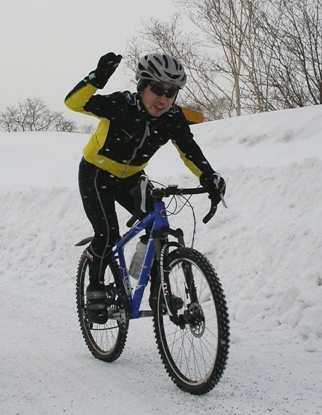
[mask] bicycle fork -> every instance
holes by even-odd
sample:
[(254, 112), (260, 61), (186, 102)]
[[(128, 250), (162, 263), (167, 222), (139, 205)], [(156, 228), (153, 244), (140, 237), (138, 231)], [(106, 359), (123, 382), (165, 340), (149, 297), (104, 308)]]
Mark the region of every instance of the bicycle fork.
[[(169, 277), (170, 272), (168, 260), (169, 251), (171, 247), (179, 248), (185, 246), (183, 232), (181, 229), (174, 230), (170, 228), (157, 231), (153, 236), (156, 249), (156, 254), (159, 265), (160, 282), (164, 300), (167, 312), (172, 322), (183, 329), (188, 321), (186, 314), (178, 315), (178, 309), (182, 307), (182, 300), (178, 298), (174, 298), (171, 288), (171, 283)], [(198, 303), (196, 290), (194, 282), (191, 264), (187, 262), (182, 262), (182, 270), (184, 275), (186, 287), (186, 291), (185, 295), (190, 298), (191, 303)], [(168, 242), (163, 243), (162, 238), (167, 238), (169, 234), (177, 238), (178, 242)]]

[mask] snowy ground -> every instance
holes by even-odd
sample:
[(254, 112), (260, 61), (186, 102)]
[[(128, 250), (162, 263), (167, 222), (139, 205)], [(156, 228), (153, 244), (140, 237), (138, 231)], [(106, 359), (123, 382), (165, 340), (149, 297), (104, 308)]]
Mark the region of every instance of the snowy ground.
[[(231, 322), (231, 347), (227, 368), (221, 381), (209, 395), (197, 397), (182, 393), (169, 379), (159, 359), (150, 319), (131, 321), (128, 341), (122, 356), (110, 365), (94, 359), (87, 349), (80, 333), (76, 313), (74, 279), (81, 248), (73, 247), (76, 241), (92, 234), (82, 209), (77, 189), (77, 168), (82, 148), (87, 139), (85, 135), (48, 133), (0, 133), (0, 191), (1, 195), (0, 220), (1, 261), (0, 266), (1, 335), (0, 408), (4, 415), (109, 413), (117, 415), (184, 414), (203, 415), (322, 414), (322, 157), (322, 107), (315, 107), (256, 115), (208, 123), (194, 127), (195, 136), (214, 168), (218, 169), (227, 180), (227, 209), (220, 207), (216, 216), (208, 225), (202, 225), (201, 218), (206, 213), (208, 199), (196, 200), (197, 232), (195, 247), (207, 255), (217, 270), (226, 293)], [(151, 162), (147, 171), (150, 177), (165, 183), (191, 184), (194, 180), (169, 143)], [(179, 215), (172, 218), (173, 225), (183, 227), (189, 238), (192, 221), (190, 210), (186, 209)], [(120, 210), (121, 221), (125, 222), (129, 215)]]

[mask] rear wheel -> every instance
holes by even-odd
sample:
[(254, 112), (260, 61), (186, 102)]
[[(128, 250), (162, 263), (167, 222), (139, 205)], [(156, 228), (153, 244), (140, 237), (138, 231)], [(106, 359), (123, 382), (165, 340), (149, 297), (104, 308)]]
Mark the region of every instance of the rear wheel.
[(178, 248), (170, 253), (166, 260), (169, 271), (168, 289), (171, 293), (173, 317), (166, 309), (162, 288), (158, 287), (157, 302), (154, 312), (154, 327), (157, 344), (163, 362), (170, 377), (179, 388), (190, 393), (199, 395), (209, 392), (219, 381), (225, 368), (229, 349), (229, 318), (224, 294), (219, 280), (215, 271), (207, 259), (200, 253), (190, 248)]
[(76, 283), (76, 291), (77, 309), (78, 317), (82, 333), (86, 344), (91, 352), (97, 358), (109, 362), (116, 360), (122, 353), (126, 342), (129, 323), (129, 317), (126, 302), (123, 296), (119, 294), (122, 288), (116, 286), (115, 281), (120, 281), (120, 270), (117, 262), (112, 262), (108, 267), (105, 274), (105, 283), (108, 287), (108, 306), (107, 306), (109, 318), (105, 324), (100, 324), (92, 323), (87, 316), (86, 305), (86, 289), (89, 283), (88, 264), (88, 258), (83, 254), (80, 259), (77, 272)]

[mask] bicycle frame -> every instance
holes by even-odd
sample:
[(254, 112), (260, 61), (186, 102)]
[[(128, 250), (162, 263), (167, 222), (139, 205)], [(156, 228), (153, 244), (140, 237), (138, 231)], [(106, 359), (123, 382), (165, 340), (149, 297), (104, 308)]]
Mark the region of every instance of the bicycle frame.
[[(86, 284), (89, 278), (90, 260), (86, 250), (82, 253), (77, 270), (76, 287), (77, 311), (82, 334), (89, 349), (95, 358), (108, 362), (114, 362), (122, 354), (127, 338), (129, 327), (129, 320), (144, 317), (153, 317), (154, 332), (162, 361), (170, 377), (179, 388), (192, 394), (200, 395), (209, 392), (218, 382), (225, 368), (229, 346), (229, 318), (224, 293), (214, 268), (204, 255), (191, 247), (185, 247), (183, 229), (171, 229), (163, 197), (209, 193), (207, 188), (179, 188), (175, 185), (153, 189), (149, 195), (154, 199), (153, 210), (149, 211), (141, 218), (144, 207), (144, 195), (146, 181), (142, 180), (141, 192), (132, 192), (135, 204), (132, 216), (127, 222), (128, 230), (115, 244), (109, 256), (110, 261), (105, 285), (106, 293), (106, 300), (104, 308), (108, 312), (103, 314), (101, 319), (92, 318), (90, 302), (88, 302)], [(148, 241), (138, 278), (132, 289), (130, 274), (126, 264), (127, 255), (133, 239), (138, 237), (141, 232), (148, 233)], [(151, 293), (148, 310), (144, 310), (141, 304), (145, 288), (148, 284), (149, 276), (152, 276)], [(207, 223), (215, 214), (218, 201), (218, 194), (210, 195), (211, 207), (202, 222)], [(88, 244), (93, 238), (89, 237), (77, 242), (77, 246)]]
[[(148, 282), (149, 273), (153, 263), (155, 255), (155, 244), (152, 236), (154, 231), (158, 230), (163, 227), (169, 227), (169, 224), (164, 201), (154, 202), (154, 210), (148, 213), (144, 218), (140, 220), (124, 235), (116, 243), (112, 251), (112, 258), (119, 261), (122, 281), (125, 288), (129, 309), (129, 318), (134, 319), (151, 315), (151, 312), (148, 313), (140, 312), (140, 307), (145, 288)], [(134, 238), (141, 232), (148, 228), (149, 226), (151, 230), (148, 241), (146, 253), (142, 264), (137, 283), (133, 291), (132, 288), (126, 263), (124, 252), (124, 248), (127, 243)]]

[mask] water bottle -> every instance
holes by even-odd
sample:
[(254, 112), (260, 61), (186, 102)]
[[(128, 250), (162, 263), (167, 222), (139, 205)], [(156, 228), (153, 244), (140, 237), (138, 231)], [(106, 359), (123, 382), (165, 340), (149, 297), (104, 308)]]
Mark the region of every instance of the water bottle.
[(140, 271), (143, 261), (147, 247), (147, 245), (144, 240), (143, 242), (142, 239), (144, 238), (141, 238), (139, 242), (138, 242), (136, 246), (136, 250), (134, 254), (130, 264), (129, 271), (130, 276), (137, 280), (139, 276)]

